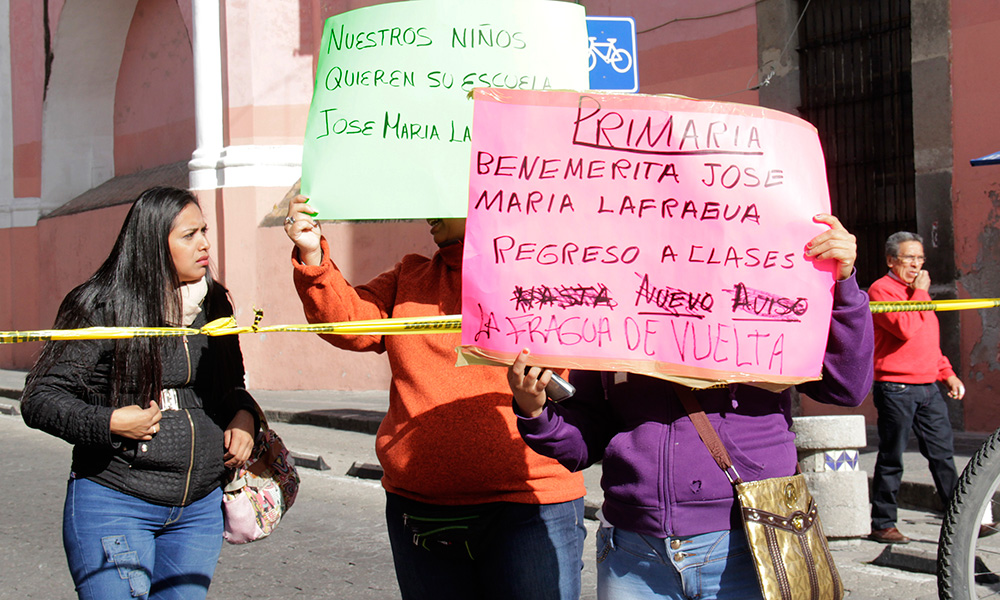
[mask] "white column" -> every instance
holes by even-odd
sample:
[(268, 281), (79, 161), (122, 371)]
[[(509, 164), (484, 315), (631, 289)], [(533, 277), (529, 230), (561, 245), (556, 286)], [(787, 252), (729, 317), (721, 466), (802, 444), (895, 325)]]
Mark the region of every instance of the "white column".
[(220, 0), (192, 0), (192, 40), (196, 133), (197, 147), (189, 164), (191, 189), (213, 189), (221, 186), (219, 169), (223, 152), (223, 99), (222, 54), (220, 19)]
[(869, 487), (867, 473), (861, 469), (858, 451), (866, 446), (865, 418), (861, 415), (794, 417), (791, 429), (794, 433), (800, 468), (807, 482), (810, 491), (817, 504), (824, 531), (828, 538), (847, 538), (867, 536), (870, 532), (869, 499)]
[[(0, 56), (9, 58), (0, 62), (0, 228), (8, 228), (12, 226), (13, 200), (13, 141), (12, 86), (11, 47), (9, 26), (0, 35)], [(9, 0), (0, 0), (0, 23), (9, 23)]]

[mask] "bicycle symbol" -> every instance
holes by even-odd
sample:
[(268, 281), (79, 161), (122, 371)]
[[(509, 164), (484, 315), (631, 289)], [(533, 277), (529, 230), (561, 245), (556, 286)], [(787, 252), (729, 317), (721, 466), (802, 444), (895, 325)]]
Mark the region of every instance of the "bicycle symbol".
[(627, 73), (631, 68), (633, 59), (628, 50), (618, 48), (614, 45), (618, 38), (607, 38), (607, 42), (597, 42), (597, 37), (589, 37), (589, 55), (588, 70), (592, 71), (596, 65), (598, 57), (601, 58), (604, 63), (609, 64), (617, 73)]

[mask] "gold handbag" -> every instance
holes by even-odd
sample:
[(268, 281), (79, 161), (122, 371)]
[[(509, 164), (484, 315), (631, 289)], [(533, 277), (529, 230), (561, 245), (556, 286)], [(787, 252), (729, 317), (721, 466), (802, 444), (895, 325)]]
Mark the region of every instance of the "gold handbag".
[(766, 599), (793, 600), (797, 599), (838, 600), (843, 599), (843, 587), (824, 534), (816, 505), (801, 474), (796, 475), (735, 484), (737, 499), (741, 507), (742, 517), (763, 594)]
[(817, 507), (801, 474), (749, 482), (742, 482), (722, 442), (691, 390), (675, 384), (675, 390), (696, 429), (717, 463), (733, 484), (762, 593), (766, 600), (842, 600), (844, 593), (842, 584), (821, 525)]

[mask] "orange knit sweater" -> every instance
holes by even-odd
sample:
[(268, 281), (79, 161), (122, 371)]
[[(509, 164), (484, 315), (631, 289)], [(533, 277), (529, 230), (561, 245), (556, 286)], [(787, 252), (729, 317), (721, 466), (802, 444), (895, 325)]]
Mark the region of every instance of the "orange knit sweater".
[[(385, 473), (381, 482), (387, 491), (430, 504), (456, 505), (503, 501), (520, 503), (547, 504), (577, 499), (585, 495), (582, 474), (571, 473), (554, 460), (535, 453), (524, 444), (517, 429), (504, 368), (478, 366), (454, 367), (460, 334), (366, 336), (323, 335), (324, 339), (339, 348), (356, 351), (387, 352), (392, 374), (389, 408), (376, 436), (376, 451)], [(461, 279), (462, 243), (442, 247), (432, 258), (408, 254), (393, 268), (364, 285), (352, 288), (330, 258), (327, 241), (322, 239), (324, 260), (317, 266), (303, 265), (293, 250), (294, 280), (309, 323), (455, 314), (461, 313)]]

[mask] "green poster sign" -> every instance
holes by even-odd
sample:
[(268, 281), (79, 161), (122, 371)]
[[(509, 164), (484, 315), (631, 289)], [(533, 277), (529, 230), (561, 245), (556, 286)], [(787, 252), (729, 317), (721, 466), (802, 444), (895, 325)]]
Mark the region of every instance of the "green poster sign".
[(476, 87), (535, 90), (588, 88), (586, 20), (583, 6), (557, 0), (514, 0), (474, 2), (467, 0), (410, 0), (362, 8), (328, 18), (325, 25), (304, 144), (302, 191), (316, 208), (319, 219), (404, 219), (465, 216), (467, 211), (473, 102), (469, 93)]

